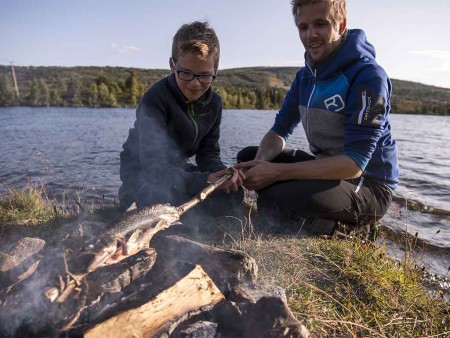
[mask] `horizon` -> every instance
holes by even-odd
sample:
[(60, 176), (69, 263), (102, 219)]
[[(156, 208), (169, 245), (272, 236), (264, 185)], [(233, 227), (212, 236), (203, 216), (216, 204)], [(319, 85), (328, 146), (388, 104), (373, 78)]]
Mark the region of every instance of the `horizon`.
[[(252, 1), (229, 0), (225, 3), (216, 3), (206, 0), (151, 2), (140, 0), (131, 0), (125, 5), (117, 0), (105, 2), (51, 0), (31, 1), (1, 0), (0, 5), (0, 47), (0, 64), (7, 66), (24, 67), (115, 67), (146, 69), (169, 69), (168, 60), (170, 55), (172, 38), (176, 31), (182, 24), (197, 20), (209, 22), (218, 35), (221, 46), (221, 55), (219, 70), (255, 67), (304, 67), (304, 49), (300, 42), (291, 12), (290, 1), (259, 0), (257, 7)], [(431, 5), (417, 0), (411, 0), (407, 6), (386, 0), (373, 1), (371, 0), (347, 1), (348, 17), (348, 28), (362, 28), (377, 51), (377, 61), (386, 71), (390, 78), (450, 89), (450, 39), (447, 34), (450, 29), (448, 5), (445, 0), (433, 0)]]
[[(138, 67), (116, 66), (100, 66), (96, 65), (70, 66), (48, 65), (49, 66), (23, 65), (17, 65), (13, 64), (14, 68), (19, 67), (32, 67), (36, 68), (41, 67), (46, 68), (46, 67), (50, 68), (54, 67), (55, 68), (70, 68), (83, 67), (90, 68), (88, 67), (97, 68), (123, 68), (129, 69), (152, 70), (167, 70), (169, 73), (170, 69), (168, 68), (144, 68)], [(227, 70), (232, 70), (250, 68), (299, 68), (295, 66), (243, 66), (245, 67), (224, 68), (220, 68), (218, 72), (220, 78), (220, 71)], [(450, 89), (445, 87), (440, 86), (431, 84), (427, 84), (420, 82), (411, 80), (407, 80), (390, 77), (391, 80), (403, 81), (408, 82), (417, 83), (422, 85), (445, 89)], [(11, 65), (0, 64), (1, 67), (11, 67)]]

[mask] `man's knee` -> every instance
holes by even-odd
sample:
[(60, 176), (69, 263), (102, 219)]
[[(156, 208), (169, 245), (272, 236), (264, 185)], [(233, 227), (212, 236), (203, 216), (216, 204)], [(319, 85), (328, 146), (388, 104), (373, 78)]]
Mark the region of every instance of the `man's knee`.
[(258, 148), (257, 146), (249, 146), (239, 151), (236, 157), (238, 163), (241, 162), (245, 162), (253, 160), (255, 158)]

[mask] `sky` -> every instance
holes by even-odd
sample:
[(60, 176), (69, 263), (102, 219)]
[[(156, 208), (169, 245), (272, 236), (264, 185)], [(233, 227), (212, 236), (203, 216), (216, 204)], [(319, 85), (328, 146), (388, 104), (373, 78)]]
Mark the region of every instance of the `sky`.
[[(221, 47), (220, 69), (261, 66), (304, 66), (304, 49), (301, 45), (291, 12), (290, 0), (129, 0), (0, 0), (0, 64), (22, 66), (116, 66), (152, 69), (168, 69), (173, 35), (182, 24), (197, 20), (208, 21), (215, 30), (219, 38)], [(365, 30), (368, 40), (375, 46), (378, 62), (391, 78), (450, 88), (450, 0), (347, 0), (348, 16), (348, 28), (359, 28)]]

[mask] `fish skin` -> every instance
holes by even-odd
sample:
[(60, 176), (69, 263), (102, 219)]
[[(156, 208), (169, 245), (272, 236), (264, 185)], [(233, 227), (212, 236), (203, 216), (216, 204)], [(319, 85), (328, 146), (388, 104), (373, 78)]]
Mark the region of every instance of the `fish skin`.
[[(127, 253), (126, 241), (124, 239), (126, 235), (137, 230), (148, 230), (150, 227), (155, 228), (163, 225), (168, 226), (175, 222), (179, 221), (180, 217), (180, 213), (179, 209), (168, 204), (158, 204), (139, 210), (130, 212), (112, 226), (108, 231), (107, 237), (109, 237), (106, 244), (101, 249), (96, 252), (95, 256), (90, 263), (87, 269), (88, 274), (104, 263), (116, 253), (117, 249), (117, 244), (120, 244), (125, 253)], [(146, 239), (139, 236), (137, 241)]]
[(157, 204), (142, 209), (133, 211), (126, 215), (112, 226), (108, 231), (109, 235), (116, 237), (116, 236), (123, 237), (129, 233), (139, 229), (144, 229), (162, 220), (170, 224), (179, 220), (180, 218), (180, 212), (177, 208), (172, 206), (169, 204)]

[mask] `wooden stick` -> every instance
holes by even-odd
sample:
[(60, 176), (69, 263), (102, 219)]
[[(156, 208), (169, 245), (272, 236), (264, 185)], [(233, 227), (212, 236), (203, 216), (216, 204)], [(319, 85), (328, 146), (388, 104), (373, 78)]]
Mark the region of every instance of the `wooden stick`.
[(183, 214), (190, 209), (206, 199), (208, 195), (209, 195), (213, 192), (221, 185), (232, 177), (233, 173), (230, 168), (228, 173), (223, 176), (216, 181), (210, 184), (205, 188), (196, 196), (190, 200), (181, 205), (177, 208), (179, 211), (181, 216)]

